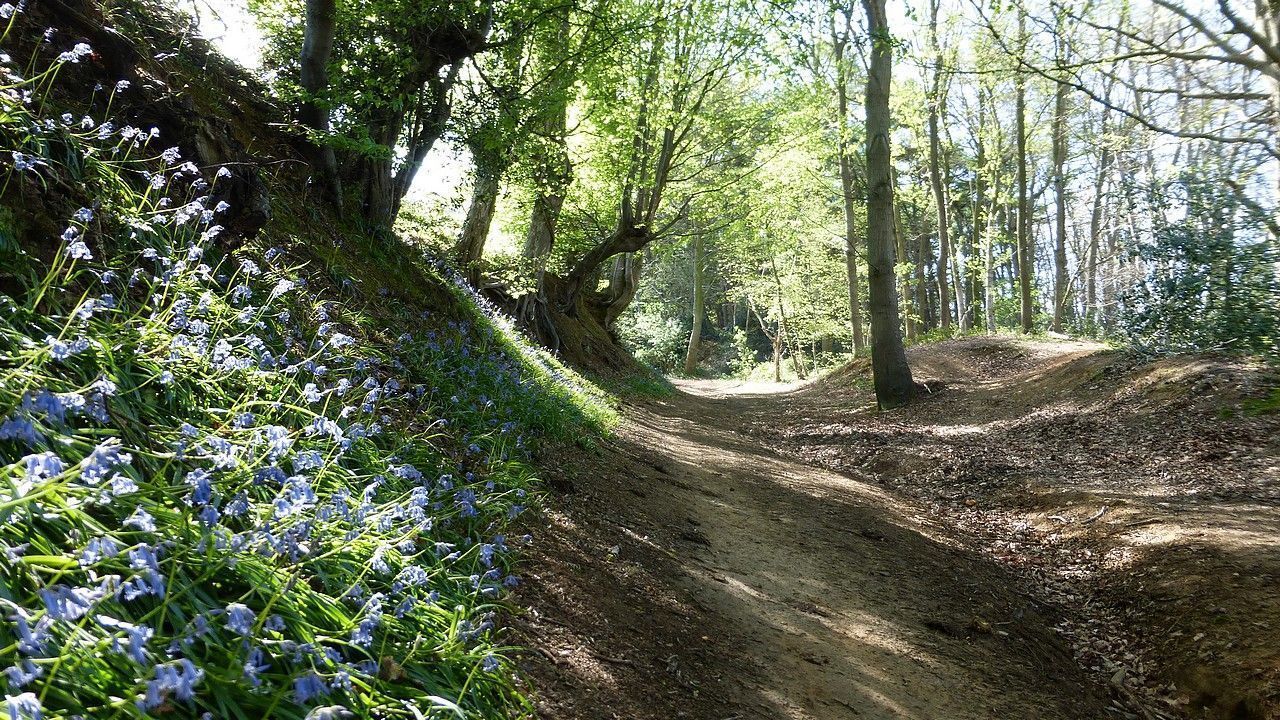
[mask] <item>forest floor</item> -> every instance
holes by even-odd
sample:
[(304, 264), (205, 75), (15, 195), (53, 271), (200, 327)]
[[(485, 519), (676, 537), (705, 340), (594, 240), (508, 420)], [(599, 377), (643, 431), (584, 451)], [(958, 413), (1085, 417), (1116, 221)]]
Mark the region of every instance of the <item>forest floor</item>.
[(876, 413), (864, 364), (800, 387), (704, 381), (681, 382), (676, 396), (628, 407), (624, 427), (602, 447), (557, 454), (547, 478), (556, 494), (532, 530), (538, 540), (514, 634), (543, 719), (684, 718), (703, 720), (870, 718), (1280, 718), (1280, 431), (1280, 417), (1245, 412), (1276, 380), (1263, 370), (1209, 357), (1144, 360), (1087, 343), (975, 338), (912, 348), (909, 359), (931, 394), (896, 412)]

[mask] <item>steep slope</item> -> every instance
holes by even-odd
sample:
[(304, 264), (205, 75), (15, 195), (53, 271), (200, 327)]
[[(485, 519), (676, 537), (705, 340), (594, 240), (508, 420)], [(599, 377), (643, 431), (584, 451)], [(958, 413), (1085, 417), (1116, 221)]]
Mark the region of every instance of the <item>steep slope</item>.
[(191, 37), (186, 27), (157, 4), (47, 0), (1, 8), (5, 79), (0, 96), (0, 470), (0, 613), (0, 659), (8, 680), (7, 710), (12, 717), (516, 717), (529, 713), (509, 671), (497, 616), (508, 588), (519, 584), (509, 524), (536, 498), (531, 452), (543, 438), (591, 437), (613, 414), (587, 382), (513, 334), (464, 288), (396, 238), (370, 236), (312, 204), (295, 141), (277, 126), (284, 114), (259, 98), (252, 83)]

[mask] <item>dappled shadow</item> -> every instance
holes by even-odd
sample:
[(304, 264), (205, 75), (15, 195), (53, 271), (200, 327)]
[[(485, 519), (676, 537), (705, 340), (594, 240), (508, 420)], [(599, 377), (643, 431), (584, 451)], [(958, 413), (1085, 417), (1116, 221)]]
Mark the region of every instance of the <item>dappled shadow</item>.
[[(968, 341), (912, 350), (919, 376), (943, 381), (945, 389), (892, 413), (875, 413), (869, 394), (853, 376), (778, 396), (733, 399), (755, 436), (810, 461), (871, 479), (875, 484), (914, 499), (914, 504), (1029, 580), (1041, 596), (1061, 604), (1069, 616), (1064, 629), (1083, 665), (1158, 703), (1208, 704), (1207, 717), (1230, 717), (1240, 698), (1260, 706), (1278, 713), (1276, 656), (1244, 651), (1246, 635), (1280, 647), (1280, 628), (1269, 590), (1238, 580), (1250, 572), (1274, 579), (1280, 559), (1266, 555), (1280, 537), (1280, 421), (1274, 416), (1253, 417), (1242, 411), (1251, 397), (1262, 397), (1276, 379), (1265, 370), (1206, 356), (1145, 359), (1074, 343), (1057, 343), (1028, 354), (1015, 347), (1018, 357), (988, 373), (974, 363)], [(1169, 581), (1203, 586), (1202, 603), (1168, 608), (1155, 588)], [(1196, 699), (1205, 680), (1183, 677), (1182, 666), (1209, 667), (1220, 703)], [(1220, 627), (1230, 628), (1218, 649), (1207, 649), (1188, 640)], [(1187, 642), (1165, 641), (1168, 612), (1179, 612)], [(980, 346), (984, 360), (998, 353), (998, 345)], [(1253, 564), (1229, 560), (1251, 556)], [(1160, 649), (1178, 646), (1182, 655)]]
[(1051, 629), (1051, 619), (1042, 607), (1015, 589), (1009, 575), (991, 562), (951, 541), (944, 528), (930, 525), (873, 484), (781, 458), (733, 429), (739, 422), (734, 403), (682, 395), (632, 413), (632, 422), (604, 454), (575, 456), (563, 473), (574, 489), (562, 497), (568, 525), (549, 554), (568, 553), (561, 578), (536, 578), (534, 605), (541, 608), (552, 594), (562, 627), (532, 619), (526, 632), (538, 649), (525, 660), (544, 689), (545, 717), (677, 717), (670, 699), (692, 718), (876, 718), (1105, 717), (1103, 693), (1087, 683)]

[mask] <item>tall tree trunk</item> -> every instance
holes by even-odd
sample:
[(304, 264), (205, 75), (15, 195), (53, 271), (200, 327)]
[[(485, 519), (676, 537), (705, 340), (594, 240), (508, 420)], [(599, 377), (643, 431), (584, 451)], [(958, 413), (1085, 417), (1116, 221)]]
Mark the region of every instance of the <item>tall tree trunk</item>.
[(1071, 310), (1068, 304), (1069, 290), (1066, 243), (1067, 214), (1065, 168), (1068, 146), (1066, 114), (1068, 99), (1068, 87), (1064, 82), (1056, 86), (1054, 116), (1052, 125), (1053, 139), (1054, 189), (1055, 195), (1056, 227), (1054, 243), (1054, 302), (1052, 327), (1055, 332), (1061, 332)]
[(992, 227), (996, 213), (994, 207), (990, 213), (983, 243), (984, 261), (984, 304), (985, 328), (988, 333), (994, 333), (996, 329), (995, 294), (996, 274), (996, 267), (994, 261), (994, 241), (995, 233)]
[[(536, 186), (528, 228), (523, 249), (523, 256), (532, 262), (535, 285), (535, 293), (522, 299), (520, 313), (525, 318), (532, 318), (534, 304), (546, 305), (545, 278), (547, 261), (554, 247), (556, 228), (567, 190), (573, 179), (573, 167), (567, 151), (567, 110), (571, 94), (572, 72), (559, 75), (559, 83), (551, 89), (539, 123), (542, 137), (546, 139), (549, 147), (537, 155), (533, 174)], [(570, 15), (569, 6), (565, 6), (560, 15), (560, 21), (554, 42), (544, 45), (551, 56), (545, 59), (549, 62), (556, 62), (556, 53), (569, 54)]]
[[(908, 340), (914, 342), (917, 336), (918, 322), (918, 316), (916, 309), (914, 285), (910, 274), (904, 274), (901, 283), (901, 293), (903, 308), (905, 332)], [(905, 263), (909, 258), (906, 244), (904, 228), (902, 226), (901, 217), (895, 208), (893, 229), (895, 241), (896, 257)], [(918, 264), (915, 269), (918, 273)]]
[(832, 29), (836, 68), (837, 118), (839, 137), (839, 161), (845, 221), (845, 253), (853, 355), (862, 352), (865, 344), (862, 319), (857, 261), (857, 242), (855, 220), (854, 180), (850, 145), (849, 118), (847, 91), (848, 82), (845, 50), (848, 40), (848, 28), (843, 36), (838, 34), (833, 21)]
[(939, 247), (937, 279), (939, 298), (939, 319), (942, 330), (949, 331), (951, 326), (950, 295), (948, 276), (950, 269), (950, 247), (947, 193), (943, 183), (939, 118), (945, 101), (942, 76), (942, 55), (937, 35), (939, 0), (930, 0), (930, 42), (934, 58), (934, 74), (928, 105), (928, 122), (930, 138), (929, 171), (937, 214)]
[[(1091, 331), (1098, 322), (1098, 296), (1097, 292), (1099, 259), (1101, 240), (1105, 182), (1110, 169), (1112, 155), (1110, 144), (1104, 137), (1101, 142), (1099, 165), (1093, 188), (1094, 194), (1090, 220), (1089, 238), (1084, 266), (1085, 284), (1085, 300), (1084, 304), (1087, 324)], [(1102, 130), (1105, 135), (1108, 111), (1104, 110), (1101, 123)]]
[(470, 282), (474, 285), (478, 285), (480, 280), (480, 265), (493, 219), (501, 183), (501, 172), (477, 167), (474, 190), (456, 249), (459, 265)]
[(934, 261), (931, 238), (927, 233), (921, 233), (917, 240), (919, 255), (919, 261), (916, 265), (916, 295), (922, 327), (926, 333), (937, 327), (936, 316), (934, 309), (934, 295), (931, 291), (931, 285), (937, 286), (930, 281), (929, 270)]
[(908, 403), (916, 390), (902, 342), (897, 299), (893, 234), (894, 212), (894, 190), (891, 179), (891, 161), (890, 139), (891, 119), (889, 107), (893, 45), (885, 10), (885, 0), (863, 0), (872, 41), (866, 95), (867, 152), (868, 276), (872, 338), (872, 365), (877, 403), (883, 410)]
[[(329, 88), (328, 65), (332, 53), (336, 29), (336, 0), (306, 0), (304, 36), (300, 59), (299, 80), (305, 95), (299, 111), (299, 120), (320, 135), (327, 135), (330, 131), (330, 118), (328, 109), (318, 97)], [(319, 168), (329, 199), (341, 215), (342, 209), (342, 192), (336, 157), (333, 147), (324, 138), (317, 140), (314, 159)]]
[(692, 258), (693, 268), (693, 321), (684, 364), (684, 375), (691, 376), (695, 374), (699, 360), (700, 344), (705, 302), (704, 293), (704, 247), (701, 233), (696, 233), (693, 238)]
[[(978, 240), (983, 256), (983, 266), (984, 272), (983, 291), (984, 325), (987, 333), (995, 333), (995, 293), (996, 271), (994, 260), (994, 249), (995, 227), (1000, 186), (999, 176), (988, 170), (985, 143), (988, 113), (988, 104), (992, 99), (990, 93), (981, 89), (978, 100), (979, 118), (977, 145), (977, 182), (978, 206), (975, 210), (975, 219), (981, 217), (984, 222), (975, 222), (975, 233), (981, 233)], [(987, 189), (986, 184), (989, 176), (992, 182), (990, 209), (986, 205)], [(1003, 156), (997, 134), (996, 158)]]
[[(1033, 329), (1032, 277), (1034, 273), (1034, 256), (1031, 246), (1030, 232), (1031, 214), (1028, 198), (1026, 104), (1026, 72), (1019, 68), (1016, 75), (1016, 127), (1018, 200), (1017, 229), (1018, 276), (1021, 305), (1021, 331), (1029, 334)], [(1019, 49), (1024, 52), (1026, 47), (1026, 10), (1019, 5), (1018, 18)]]

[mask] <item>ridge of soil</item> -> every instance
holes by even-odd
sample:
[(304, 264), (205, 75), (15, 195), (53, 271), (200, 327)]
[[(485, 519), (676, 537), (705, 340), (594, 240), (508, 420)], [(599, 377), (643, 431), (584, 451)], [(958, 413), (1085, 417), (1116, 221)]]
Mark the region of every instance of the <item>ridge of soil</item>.
[(1226, 357), (1207, 355), (1143, 358), (1092, 343), (973, 338), (913, 348), (909, 355), (918, 380), (943, 389), (895, 413), (874, 413), (865, 367), (852, 367), (813, 386), (767, 396), (771, 401), (742, 407), (753, 435), (810, 462), (846, 472), (865, 473), (959, 533), (967, 543), (1019, 575), (1036, 596), (1064, 612), (1059, 629), (1082, 667), (1134, 701), (1143, 716), (1249, 720), (1280, 717), (1280, 553), (1280, 416), (1248, 412), (1278, 384), (1274, 371)]
[[(1233, 661), (1269, 683), (1274, 676), (1274, 600), (1264, 591), (1273, 570), (1209, 552), (1208, 537), (1259, 521), (1259, 532), (1270, 533), (1267, 453), (1274, 459), (1274, 418), (1224, 418), (1231, 431), (1207, 426), (1200, 414), (1223, 403), (1189, 401), (1178, 383), (1263, 382), (1246, 369), (1207, 360), (1139, 362), (1090, 344), (957, 341), (911, 350), (919, 376), (944, 389), (898, 412), (876, 413), (855, 369), (800, 389), (718, 382), (684, 382), (675, 397), (628, 406), (618, 435), (594, 450), (556, 449), (545, 460), (555, 501), (531, 530), (537, 539), (514, 633), (541, 718), (625, 718), (1050, 718), (1271, 717), (1270, 695), (1250, 692), (1229, 669)], [(1200, 472), (1190, 481), (1136, 471), (1193, 460), (1206, 453), (1229, 472)], [(1191, 655), (1205, 680), (1185, 680), (1170, 658), (1185, 653), (1182, 642), (1209, 652)], [(1197, 607), (1216, 591), (1215, 622), (1199, 630)], [(1226, 514), (1250, 508), (1238, 527), (1216, 514), (1196, 514), (1207, 501)], [(1186, 446), (1170, 425), (1195, 417)], [(1171, 523), (1200, 540), (1185, 546), (1151, 537), (1182, 537)], [(1240, 454), (1241, 446), (1269, 440), (1271, 451)], [(1133, 537), (1175, 552), (1145, 553)], [(1134, 473), (1121, 493), (1114, 476), (1121, 471)]]

